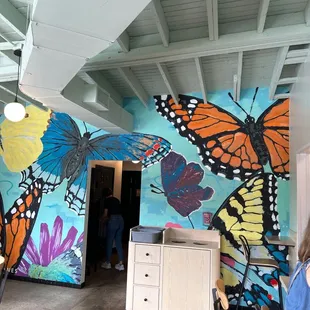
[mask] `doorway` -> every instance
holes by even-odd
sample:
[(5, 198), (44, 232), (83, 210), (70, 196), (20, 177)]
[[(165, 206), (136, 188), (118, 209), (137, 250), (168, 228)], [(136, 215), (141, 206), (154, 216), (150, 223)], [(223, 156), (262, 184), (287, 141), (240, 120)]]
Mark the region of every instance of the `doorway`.
[[(88, 218), (86, 254), (86, 285), (102, 285), (102, 280), (106, 284), (108, 280), (115, 284), (115, 281), (122, 281), (125, 288), (127, 264), (128, 245), (130, 229), (139, 224), (140, 203), (140, 199), (142, 167), (140, 163), (136, 164), (130, 161), (91, 161), (91, 170), (89, 194)], [(103, 188), (109, 188), (113, 191), (113, 196), (119, 200), (121, 204), (121, 210), (124, 221), (124, 227), (122, 241), (124, 256), (125, 271), (121, 273), (113, 268), (118, 261), (117, 251), (114, 245), (113, 249), (111, 263), (113, 269), (107, 270), (100, 268), (101, 264), (105, 259), (106, 241), (106, 230), (107, 224), (101, 220), (104, 210), (104, 200), (102, 196), (102, 192)]]

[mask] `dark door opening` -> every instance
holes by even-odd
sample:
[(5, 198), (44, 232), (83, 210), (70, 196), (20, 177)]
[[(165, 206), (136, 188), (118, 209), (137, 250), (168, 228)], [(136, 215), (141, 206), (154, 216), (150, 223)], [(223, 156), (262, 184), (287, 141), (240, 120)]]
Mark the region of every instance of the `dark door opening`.
[[(140, 202), (141, 178), (141, 164), (137, 164), (127, 161), (101, 161), (96, 163), (95, 168), (92, 168), (91, 176), (90, 195), (88, 212), (88, 229), (86, 255), (86, 285), (101, 285), (101, 281), (110, 281), (114, 284), (113, 279), (122, 279), (126, 282), (126, 277), (128, 249), (129, 233), (131, 228), (139, 224)], [(121, 278), (117, 276), (119, 271), (113, 269), (118, 262), (118, 257), (115, 245), (113, 248), (113, 254), (111, 260), (112, 270), (108, 270), (97, 268), (101, 263), (105, 261), (106, 245), (106, 235), (107, 223), (101, 220), (104, 210), (104, 200), (102, 196), (103, 188), (110, 188), (113, 192), (113, 196), (121, 201), (122, 216), (124, 220), (124, 227), (122, 239), (122, 245), (124, 253), (125, 272), (124, 270)]]

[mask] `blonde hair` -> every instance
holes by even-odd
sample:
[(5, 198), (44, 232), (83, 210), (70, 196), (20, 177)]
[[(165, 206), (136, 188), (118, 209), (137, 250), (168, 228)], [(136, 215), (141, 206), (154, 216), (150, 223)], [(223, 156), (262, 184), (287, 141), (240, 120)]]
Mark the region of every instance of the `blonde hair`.
[(303, 239), (298, 251), (298, 255), (299, 261), (304, 262), (308, 259), (310, 258), (310, 218), (309, 218), (307, 226), (304, 232), (304, 234)]

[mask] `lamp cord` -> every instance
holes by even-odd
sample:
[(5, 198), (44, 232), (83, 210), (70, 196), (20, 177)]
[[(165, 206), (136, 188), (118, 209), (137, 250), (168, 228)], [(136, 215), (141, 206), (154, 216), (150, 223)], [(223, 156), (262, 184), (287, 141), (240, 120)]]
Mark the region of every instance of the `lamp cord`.
[(18, 99), (17, 95), (18, 97), (18, 93), (19, 87), (18, 89), (19, 84), (20, 74), (20, 62), (21, 58), (19, 55), (18, 68), (18, 77), (16, 85), (15, 101), (16, 102), (18, 102), (17, 98)]

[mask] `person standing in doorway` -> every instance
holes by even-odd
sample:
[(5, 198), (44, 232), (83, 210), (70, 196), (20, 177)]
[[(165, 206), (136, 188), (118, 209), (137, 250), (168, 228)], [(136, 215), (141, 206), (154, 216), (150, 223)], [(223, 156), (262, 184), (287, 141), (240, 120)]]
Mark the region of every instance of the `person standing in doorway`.
[(115, 265), (115, 269), (122, 271), (124, 270), (123, 260), (124, 260), (123, 254), (122, 241), (122, 236), (124, 228), (124, 221), (121, 212), (121, 206), (120, 202), (117, 198), (113, 196), (112, 190), (108, 188), (103, 188), (103, 196), (104, 210), (103, 219), (106, 223), (106, 261), (102, 263), (101, 267), (107, 269), (111, 269), (111, 260), (113, 244), (114, 240), (116, 246), (119, 262), (119, 263)]

